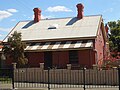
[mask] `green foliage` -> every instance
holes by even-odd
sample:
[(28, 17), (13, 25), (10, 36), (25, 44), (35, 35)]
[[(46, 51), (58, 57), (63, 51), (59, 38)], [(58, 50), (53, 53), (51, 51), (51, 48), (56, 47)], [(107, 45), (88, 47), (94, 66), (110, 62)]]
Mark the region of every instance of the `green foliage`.
[(111, 51), (115, 51), (120, 52), (120, 20), (116, 21), (118, 22), (114, 21), (108, 22), (108, 26), (109, 25), (111, 30), (111, 34), (108, 36), (110, 36), (109, 40), (110, 44), (110, 49)]
[(25, 59), (24, 50), (26, 46), (26, 44), (21, 41), (21, 33), (17, 33), (17, 31), (16, 31), (8, 38), (7, 45), (4, 45), (3, 50), (3, 51), (7, 57), (8, 55), (13, 58), (13, 62), (16, 62), (19, 67), (22, 67), (28, 63), (28, 61), (26, 57)]

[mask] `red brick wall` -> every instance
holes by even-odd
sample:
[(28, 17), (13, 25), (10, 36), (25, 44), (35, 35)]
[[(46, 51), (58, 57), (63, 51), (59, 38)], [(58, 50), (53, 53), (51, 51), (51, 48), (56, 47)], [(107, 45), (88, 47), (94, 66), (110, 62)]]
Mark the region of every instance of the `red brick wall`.
[[(69, 62), (69, 51), (53, 51), (52, 54), (52, 62), (53, 66), (61, 67), (66, 68), (66, 67)], [(93, 65), (94, 63), (95, 65), (95, 52), (94, 52), (91, 50), (80, 50), (78, 51), (78, 55), (79, 63), (77, 64), (84, 65), (88, 66), (88, 67)], [(44, 52), (28, 52), (26, 53), (28, 60), (29, 60), (28, 65), (32, 67), (39, 67), (39, 63), (44, 63)], [(7, 63), (9, 64), (13, 62), (9, 59)]]
[[(39, 63), (44, 63), (44, 54), (40, 52), (29, 52), (27, 53), (26, 53), (28, 60), (28, 66), (35, 67), (39, 67), (40, 66)], [(11, 59), (8, 55), (7, 57), (6, 64), (7, 66), (11, 66), (12, 64), (12, 57)]]
[(12, 63), (13, 59), (9, 56), (7, 56), (6, 61), (6, 66), (12, 66)]
[[(82, 66), (86, 65), (87, 67), (91, 67), (94, 63), (95, 65), (95, 52), (92, 50), (79, 50), (78, 53), (78, 57), (79, 61), (78, 65), (79, 64)], [(55, 66), (66, 67), (69, 62), (69, 51), (56, 51), (54, 52), (53, 53), (53, 65)]]
[(96, 39), (95, 40), (95, 49), (97, 52), (96, 51), (97, 56), (96, 54), (97, 59), (97, 63), (98, 63), (100, 67), (101, 65), (103, 60), (104, 54), (104, 48), (105, 42), (103, 38), (102, 30), (100, 29), (98, 33), (98, 35)]
[(94, 63), (95, 65), (95, 52), (94, 54), (93, 50), (82, 50), (78, 51), (79, 60), (79, 64), (82, 66), (84, 66), (91, 67)]
[(39, 67), (40, 66), (39, 63), (44, 63), (44, 53), (42, 52), (29, 52), (28, 54), (27, 52), (27, 57), (29, 61), (28, 64), (33, 67)]
[(68, 51), (54, 51), (53, 54), (53, 66), (57, 66), (56, 65), (60, 67), (66, 67), (69, 62), (69, 57), (68, 53), (69, 55)]

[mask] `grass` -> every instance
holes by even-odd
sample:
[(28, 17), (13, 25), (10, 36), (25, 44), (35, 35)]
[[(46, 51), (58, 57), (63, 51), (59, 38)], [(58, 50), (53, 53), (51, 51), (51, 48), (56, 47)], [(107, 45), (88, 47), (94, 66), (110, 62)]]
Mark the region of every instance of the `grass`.
[(0, 83), (11, 83), (12, 82), (12, 78), (6, 77), (8, 76), (2, 76), (4, 77), (0, 77)]

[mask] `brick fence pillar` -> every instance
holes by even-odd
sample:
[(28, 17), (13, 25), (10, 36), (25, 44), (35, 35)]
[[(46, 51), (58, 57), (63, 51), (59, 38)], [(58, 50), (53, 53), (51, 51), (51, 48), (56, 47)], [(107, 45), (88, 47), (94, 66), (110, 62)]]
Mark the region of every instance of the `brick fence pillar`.
[(43, 70), (44, 70), (44, 63), (40, 63), (40, 69)]

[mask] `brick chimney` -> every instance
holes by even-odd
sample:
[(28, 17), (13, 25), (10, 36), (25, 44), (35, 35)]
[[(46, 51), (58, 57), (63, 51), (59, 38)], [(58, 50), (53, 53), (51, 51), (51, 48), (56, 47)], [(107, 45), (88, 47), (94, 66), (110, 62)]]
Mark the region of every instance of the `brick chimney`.
[(33, 9), (34, 13), (34, 23), (36, 23), (40, 21), (41, 17), (41, 10), (39, 8), (35, 8)]
[(105, 26), (106, 33), (108, 34), (108, 30), (109, 30), (107, 23)]
[(79, 3), (81, 4), (78, 4), (76, 5), (78, 13), (77, 12), (77, 17), (78, 19), (82, 19), (83, 17), (83, 11), (84, 7), (83, 4)]

